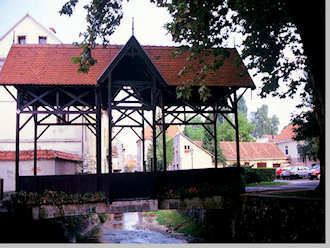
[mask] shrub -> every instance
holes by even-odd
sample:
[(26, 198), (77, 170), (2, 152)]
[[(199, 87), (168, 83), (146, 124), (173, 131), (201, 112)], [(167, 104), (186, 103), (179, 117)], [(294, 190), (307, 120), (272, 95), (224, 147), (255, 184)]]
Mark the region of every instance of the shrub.
[(275, 169), (271, 168), (263, 168), (255, 169), (249, 168), (245, 168), (242, 170), (243, 174), (243, 182), (246, 184), (253, 183), (257, 183), (263, 181), (274, 181), (275, 179)]

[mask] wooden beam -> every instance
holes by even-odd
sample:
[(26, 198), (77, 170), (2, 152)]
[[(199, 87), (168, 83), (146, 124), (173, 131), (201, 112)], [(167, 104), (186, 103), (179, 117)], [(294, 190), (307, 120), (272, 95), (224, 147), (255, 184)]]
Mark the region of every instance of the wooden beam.
[(18, 192), (19, 190), (18, 186), (19, 184), (19, 161), (20, 145), (19, 147), (20, 141), (20, 111), (21, 105), (21, 93), (18, 89), (17, 91), (17, 98), (16, 117), (16, 130), (15, 149), (15, 191)]
[(95, 90), (96, 111), (96, 163), (97, 183), (97, 189), (100, 190), (101, 188), (101, 181), (100, 183), (101, 177), (101, 162), (102, 164), (101, 139), (102, 135), (101, 134), (101, 104), (100, 93), (100, 89), (98, 86)]
[[(112, 130), (113, 126), (112, 119), (112, 81), (111, 74), (110, 72), (108, 79), (107, 85), (108, 91), (107, 107), (108, 113), (108, 171), (109, 169), (108, 173), (111, 174), (112, 172), (112, 139), (113, 141), (112, 134)], [(119, 134), (121, 130), (116, 134), (117, 135)]]
[(234, 95), (234, 107), (235, 113), (234, 111), (235, 119), (235, 127), (236, 149), (236, 153), (237, 167), (240, 167), (240, 155), (239, 138), (239, 131), (238, 116), (238, 112), (237, 108), (238, 102), (236, 92), (235, 90)]

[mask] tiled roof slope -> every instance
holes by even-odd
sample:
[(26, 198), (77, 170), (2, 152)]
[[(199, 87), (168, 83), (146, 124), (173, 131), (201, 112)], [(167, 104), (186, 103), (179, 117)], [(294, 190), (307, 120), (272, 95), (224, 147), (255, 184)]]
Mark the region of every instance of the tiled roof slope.
[[(243, 160), (248, 160), (271, 159), (286, 159), (285, 155), (282, 152), (275, 144), (271, 143), (267, 143), (245, 142), (241, 142), (239, 143), (240, 147), (240, 159)], [(236, 160), (236, 143), (234, 142), (229, 142), (225, 141), (223, 142), (219, 142), (219, 145), (224, 155), (227, 160)]]
[[(77, 72), (78, 65), (72, 63), (71, 58), (80, 54), (82, 50), (72, 45), (49, 45), (13, 45), (10, 51), (0, 74), (0, 85), (15, 85), (26, 84), (49, 85), (95, 85), (98, 79), (107, 67), (117, 55), (122, 47), (118, 45), (110, 46), (106, 48), (102, 47), (96, 47), (93, 51), (93, 55), (97, 60), (96, 65), (92, 66), (88, 74)], [(143, 48), (151, 60), (169, 85), (180, 85), (194, 77), (193, 71), (178, 77), (179, 71), (186, 65), (187, 52), (174, 58), (172, 54), (175, 47), (153, 46), (143, 46)], [(223, 65), (214, 73), (210, 73), (205, 79), (205, 83), (210, 86), (222, 86), (255, 87), (252, 80), (240, 58), (236, 49), (228, 49), (230, 54), (229, 58), (225, 59)], [(237, 61), (241, 62), (237, 67)]]
[[(60, 151), (50, 150), (38, 150), (37, 153), (37, 158), (38, 160), (43, 159), (48, 159), (46, 160), (55, 159), (61, 159), (71, 161), (78, 161), (78, 162), (82, 161), (81, 157), (75, 154)], [(15, 151), (0, 151), (0, 161), (11, 161), (15, 160)], [(31, 150), (27, 150), (25, 151), (20, 151), (20, 160), (25, 161), (29, 160), (33, 160), (34, 156), (34, 152)]]
[(290, 124), (283, 128), (279, 135), (276, 136), (274, 140), (276, 141), (274, 142), (288, 141), (293, 140), (293, 139), (295, 135), (294, 130), (294, 126)]
[[(177, 125), (172, 125), (168, 127), (166, 131), (166, 135), (171, 139), (175, 137), (177, 133), (181, 132), (180, 131)], [(145, 129), (144, 133), (146, 141), (147, 140), (151, 140), (152, 138), (152, 128), (149, 126), (148, 125)]]

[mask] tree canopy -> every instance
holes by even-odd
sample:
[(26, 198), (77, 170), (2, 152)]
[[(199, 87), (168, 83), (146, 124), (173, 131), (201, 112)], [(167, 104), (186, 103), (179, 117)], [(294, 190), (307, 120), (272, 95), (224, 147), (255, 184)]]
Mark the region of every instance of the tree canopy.
[[(239, 114), (238, 112), (239, 135), (239, 140), (242, 142), (246, 142), (253, 141), (255, 140), (253, 136), (252, 135), (253, 132), (255, 127), (253, 123), (250, 122), (244, 114), (244, 113), (240, 112)], [(235, 131), (231, 125), (226, 121), (224, 121), (220, 126), (218, 132), (219, 133), (218, 140), (221, 141), (235, 141)]]
[(276, 135), (278, 131), (279, 120), (277, 116), (275, 114), (271, 117), (268, 116), (268, 106), (264, 103), (262, 106), (258, 108), (256, 112), (252, 112), (252, 121), (255, 125), (254, 136), (256, 137), (260, 137), (263, 135), (267, 134)]

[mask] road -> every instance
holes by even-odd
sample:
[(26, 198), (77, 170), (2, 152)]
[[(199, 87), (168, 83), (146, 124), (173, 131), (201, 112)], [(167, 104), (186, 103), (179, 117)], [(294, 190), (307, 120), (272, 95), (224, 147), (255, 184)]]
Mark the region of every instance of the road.
[(245, 188), (246, 192), (253, 192), (268, 191), (287, 190), (302, 189), (311, 190), (315, 189), (318, 185), (319, 184), (319, 180), (299, 179), (295, 179), (297, 180), (275, 180), (275, 182), (284, 182), (288, 183), (287, 185), (283, 185), (265, 186), (259, 186), (247, 187)]

